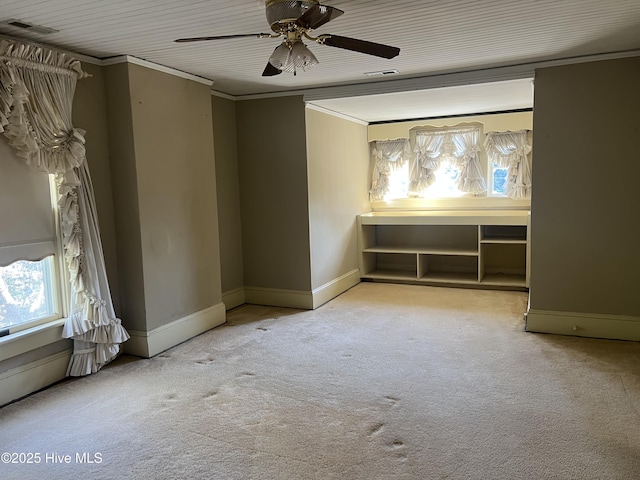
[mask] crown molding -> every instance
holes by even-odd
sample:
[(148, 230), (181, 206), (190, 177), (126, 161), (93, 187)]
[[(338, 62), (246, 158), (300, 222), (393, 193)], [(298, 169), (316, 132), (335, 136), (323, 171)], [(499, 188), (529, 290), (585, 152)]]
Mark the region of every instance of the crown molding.
[(332, 110), (309, 102), (305, 103), (306, 108), (346, 120), (352, 122), (363, 125), (368, 126), (369, 123), (360, 119), (338, 112)]
[(231, 95), (212, 89), (211, 90), (211, 95), (233, 101), (237, 101), (239, 99), (235, 96)]
[(102, 60), (102, 65), (106, 66), (123, 63), (129, 63), (141, 66), (147, 68), (190, 80), (210, 86), (214, 83), (214, 81), (169, 67), (128, 55), (122, 55), (124, 56), (111, 57)]

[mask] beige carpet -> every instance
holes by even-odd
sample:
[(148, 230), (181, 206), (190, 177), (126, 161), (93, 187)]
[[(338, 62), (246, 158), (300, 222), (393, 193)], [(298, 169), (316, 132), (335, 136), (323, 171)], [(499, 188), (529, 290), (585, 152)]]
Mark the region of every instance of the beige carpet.
[[(41, 454), (40, 465), (0, 465), (0, 479), (11, 479), (463, 479), (640, 479), (640, 343), (528, 334), (522, 330), (527, 297), (525, 293), (363, 283), (314, 312), (246, 305), (228, 313), (228, 323), (147, 361), (124, 356), (95, 376), (64, 382), (0, 410), (0, 451)], [(76, 453), (83, 454), (102, 463), (77, 464)], [(71, 464), (52, 463), (70, 454)]]

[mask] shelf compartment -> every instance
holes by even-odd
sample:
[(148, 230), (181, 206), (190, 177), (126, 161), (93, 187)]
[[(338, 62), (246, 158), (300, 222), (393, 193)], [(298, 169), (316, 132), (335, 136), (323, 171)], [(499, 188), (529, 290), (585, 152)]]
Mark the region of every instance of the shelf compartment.
[(363, 252), (363, 262), (364, 270), (362, 273), (362, 278), (383, 279), (404, 279), (417, 280), (417, 255), (414, 253), (391, 253)]
[(481, 225), (481, 235), (480, 239), (481, 243), (526, 243), (527, 239), (527, 227), (523, 225)]
[(374, 239), (372, 243), (372, 234), (367, 235), (370, 243), (365, 243), (364, 248), (377, 247), (395, 247), (405, 249), (410, 249), (415, 252), (438, 252), (442, 251), (449, 252), (478, 252), (478, 231), (477, 226), (469, 225), (449, 225), (445, 226), (437, 225), (376, 225), (374, 233)]
[(515, 286), (522, 287), (526, 286), (526, 244), (508, 243), (487, 243), (481, 245), (482, 270), (481, 268), (480, 284), (493, 285)]
[(418, 279), (422, 281), (444, 283), (453, 283), (478, 284), (478, 256), (472, 256), (442, 255), (424, 254), (420, 254), (418, 261)]

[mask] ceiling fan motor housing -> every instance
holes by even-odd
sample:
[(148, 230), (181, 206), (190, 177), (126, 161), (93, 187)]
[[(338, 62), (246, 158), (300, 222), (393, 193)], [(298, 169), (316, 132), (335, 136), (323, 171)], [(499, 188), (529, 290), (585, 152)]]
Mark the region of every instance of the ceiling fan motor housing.
[(266, 0), (266, 16), (270, 26), (273, 31), (280, 33), (287, 30), (288, 24), (292, 23), (307, 11), (311, 7), (319, 3), (317, 0)]

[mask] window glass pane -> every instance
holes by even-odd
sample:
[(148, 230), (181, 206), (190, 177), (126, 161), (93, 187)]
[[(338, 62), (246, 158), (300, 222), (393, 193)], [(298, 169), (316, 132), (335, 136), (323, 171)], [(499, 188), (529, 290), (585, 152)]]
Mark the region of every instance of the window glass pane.
[(391, 172), (389, 179), (389, 189), (383, 200), (387, 200), (401, 198), (406, 198), (408, 193), (409, 175), (408, 161), (403, 166)]
[(492, 195), (499, 195), (506, 196), (506, 182), (508, 170), (506, 167), (500, 167), (495, 163), (493, 163), (492, 193)]
[(449, 198), (462, 196), (464, 193), (459, 190), (456, 184), (456, 181), (459, 175), (459, 170), (457, 167), (453, 166), (447, 161), (442, 161), (438, 169), (434, 171), (436, 179), (433, 185), (426, 189), (425, 194), (425, 198)]
[(52, 267), (53, 256), (39, 261), (17, 261), (5, 267), (0, 267), (0, 328), (4, 329), (17, 325), (55, 315), (55, 294), (53, 286)]

